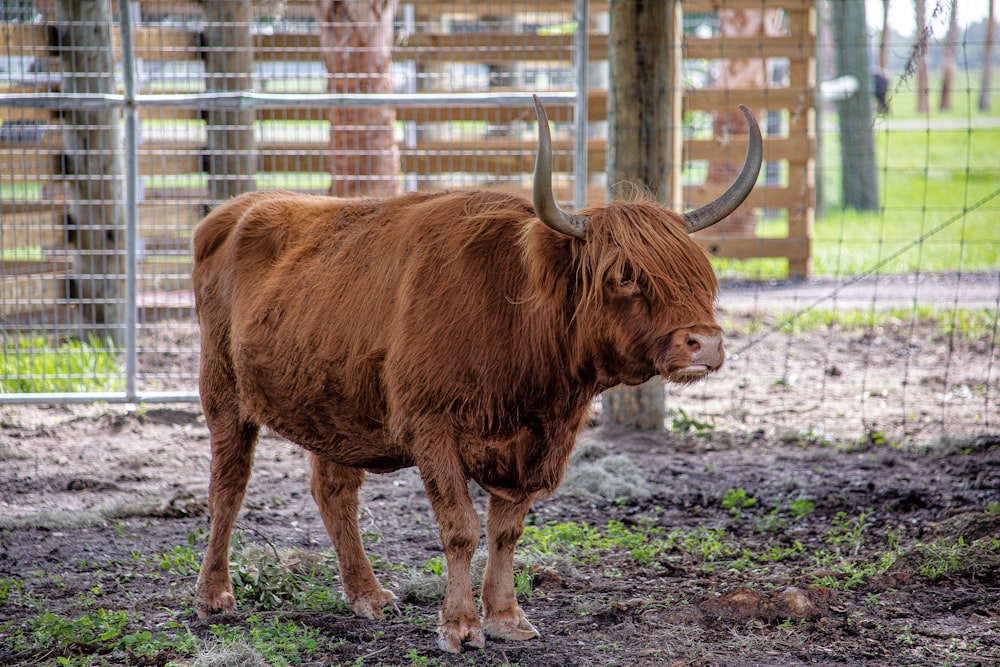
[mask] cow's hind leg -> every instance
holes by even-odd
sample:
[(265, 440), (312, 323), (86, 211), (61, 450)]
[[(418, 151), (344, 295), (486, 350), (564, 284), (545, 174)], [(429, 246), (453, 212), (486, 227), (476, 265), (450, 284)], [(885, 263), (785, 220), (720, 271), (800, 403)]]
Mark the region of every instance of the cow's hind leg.
[(538, 631), (528, 620), (517, 602), (514, 583), (513, 562), (516, 544), (523, 531), (525, 517), (534, 499), (533, 495), (517, 502), (491, 495), (488, 510), (486, 528), (488, 543), (488, 558), (483, 580), (482, 599), (484, 616), (483, 627), (485, 634), (492, 638), (508, 640), (527, 640), (538, 636)]
[(236, 606), (229, 566), (229, 555), (231, 532), (241, 507), (250, 475), (259, 426), (241, 418), (234, 391), (219, 389), (226, 384), (225, 379), (213, 386), (213, 380), (221, 379), (221, 373), (217, 376), (203, 363), (201, 381), (204, 413), (211, 435), (212, 458), (210, 471), (209, 494), (210, 535), (205, 557), (202, 563), (196, 588), (196, 606), (198, 615), (203, 619), (214, 613), (232, 612)]
[(316, 455), (312, 455), (311, 491), (320, 511), (323, 522), (336, 551), (345, 595), (354, 614), (367, 619), (381, 618), (385, 607), (395, 606), (395, 596), (390, 591), (383, 589), (377, 580), (364, 550), (358, 523), (358, 491), (364, 479), (364, 470), (340, 465)]

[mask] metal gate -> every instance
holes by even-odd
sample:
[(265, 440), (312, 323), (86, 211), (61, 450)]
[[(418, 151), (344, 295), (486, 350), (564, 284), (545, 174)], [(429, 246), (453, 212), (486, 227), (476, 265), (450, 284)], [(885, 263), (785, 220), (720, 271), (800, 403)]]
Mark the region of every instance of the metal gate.
[[(251, 186), (329, 192), (330, 110), (389, 108), (396, 113), (395, 134), (405, 189), (488, 186), (526, 191), (534, 153), (530, 94), (538, 92), (556, 125), (556, 193), (561, 200), (583, 205), (587, 182), (587, 34), (588, 0), (493, 2), (426, 2), (399, 5), (393, 28), (391, 91), (370, 93), (329, 85), (339, 74), (325, 65), (314, 1), (193, 3), (187, 0), (120, 0), (103, 21), (86, 12), (104, 3), (45, 0), (5, 8), (2, 26), (8, 53), (0, 80), (0, 259), (3, 269), (0, 303), (4, 367), (0, 403), (197, 401), (197, 328), (189, 286), (191, 230), (207, 209), (230, 191), (212, 189), (212, 179), (249, 180)], [(211, 145), (213, 135), (241, 125), (251, 134), (253, 173), (217, 173), (235, 150)], [(254, 55), (248, 85), (214, 86), (210, 78), (249, 45)], [(73, 30), (82, 26), (99, 35), (95, 43), (74, 42)], [(210, 61), (214, 54), (224, 58), (221, 68)], [(108, 138), (119, 148), (101, 150)]]

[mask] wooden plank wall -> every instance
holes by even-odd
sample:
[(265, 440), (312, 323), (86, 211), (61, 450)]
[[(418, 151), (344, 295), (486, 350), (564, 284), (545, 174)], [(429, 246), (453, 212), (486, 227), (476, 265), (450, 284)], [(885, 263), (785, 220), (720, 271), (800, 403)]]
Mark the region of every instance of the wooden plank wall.
[[(757, 187), (748, 205), (787, 212), (789, 233), (783, 238), (700, 237), (699, 242), (715, 256), (732, 258), (787, 257), (790, 277), (808, 276), (814, 192), (813, 163), (816, 148), (813, 105), (816, 17), (813, 0), (778, 0), (767, 5), (787, 12), (787, 34), (777, 37), (732, 39), (684, 37), (684, 59), (715, 62), (748, 55), (788, 63), (788, 83), (743, 90), (690, 89), (680, 97), (685, 111), (709, 113), (747, 103), (760, 117), (763, 110), (782, 113), (783, 129), (765, 139), (765, 160), (782, 166), (782, 181)], [(12, 323), (28, 305), (65, 303), (72, 254), (62, 222), (67, 211), (61, 185), (63, 146), (57, 113), (41, 109), (0, 107), (0, 319)], [(394, 49), (394, 61), (412, 61), (418, 71), (434, 73), (457, 61), (502, 72), (569, 68), (574, 54), (573, 36), (560, 30), (524, 31), (522, 23), (543, 23), (554, 14), (572, 18), (573, 0), (545, 0), (533, 14), (525, 9), (531, 3), (482, 0), (440, 0), (414, 3), (419, 29), (401, 39)], [(145, 181), (139, 219), (144, 261), (139, 291), (186, 290), (189, 265), (187, 244), (191, 229), (204, 211), (205, 189), (189, 175), (203, 173), (204, 133), (169, 130), (172, 122), (189, 129), (202, 121), (199, 110), (140, 107), (139, 114), (147, 129), (139, 148), (139, 170)], [(423, 127), (448, 127), (458, 122), (488, 124), (490, 129), (472, 134), (423, 132), (400, 150), (403, 173), (419, 174), (431, 188), (459, 172), (478, 182), (524, 191), (534, 160), (533, 111), (529, 108), (440, 108), (398, 109), (397, 120)], [(147, 66), (162, 61), (197, 63), (200, 58), (199, 3), (189, 0), (140, 0), (141, 20), (134, 36), (135, 55)], [(326, 173), (327, 148), (324, 108), (259, 109), (259, 121), (311, 120), (321, 124), (311, 132), (264, 135), (258, 141), (259, 173)], [(0, 75), (0, 93), (41, 93), (58, 91), (58, 57), (54, 49), (54, 2), (35, 2), (43, 21), (32, 23), (0, 23), (0, 42), (9, 56), (36, 60), (35, 71), (19, 78)], [(316, 62), (320, 51), (317, 33), (262, 33), (255, 36), (257, 62)], [(558, 198), (572, 200), (572, 105), (551, 105), (549, 116), (558, 125), (555, 139)], [(724, 147), (719, 138), (701, 136), (684, 141), (685, 161), (717, 159), (722, 149), (740, 163), (746, 139), (736, 136)], [(596, 136), (588, 140), (589, 202), (602, 201), (607, 195), (598, 175), (605, 170), (607, 140)], [(721, 7), (760, 9), (760, 0), (685, 0), (682, 7), (687, 14), (712, 13)], [(716, 197), (722, 189), (695, 183), (684, 187), (685, 203), (695, 207)], [(589, 121), (607, 120), (607, 90), (593, 87), (588, 93)], [(596, 19), (588, 30), (590, 58), (593, 64), (607, 59), (607, 35), (595, 29)], [(313, 16), (312, 1), (290, 0), (284, 4), (284, 17), (303, 20)], [(472, 33), (447, 29), (464, 21), (475, 21), (489, 15), (484, 30)], [(192, 92), (190, 81), (179, 81), (141, 92)], [(508, 4), (522, 15), (516, 20), (495, 20)], [(607, 7), (599, 0), (592, 0), (590, 13), (594, 18)], [(459, 84), (451, 90), (478, 92), (482, 89)], [(273, 11), (267, 3), (253, 3), (259, 13)], [(145, 21), (169, 14), (171, 22)], [(493, 84), (492, 92), (508, 89)]]
[[(747, 104), (764, 127), (766, 113), (777, 114), (781, 123), (765, 134), (764, 157), (766, 162), (777, 167), (779, 179), (772, 183), (761, 181), (750, 196), (747, 205), (768, 209), (771, 213), (787, 211), (788, 229), (786, 236), (769, 238), (710, 235), (712, 227), (698, 236), (699, 243), (714, 256), (738, 259), (769, 257), (787, 259), (789, 278), (809, 277), (815, 196), (816, 117), (814, 105), (816, 80), (816, 12), (813, 0), (777, 0), (766, 4), (767, 10), (783, 10), (785, 34), (765, 37), (714, 37), (702, 39), (686, 34), (683, 47), (684, 59), (696, 60), (762, 59), (769, 64), (787, 67), (787, 80), (757, 88), (724, 89), (710, 88), (691, 89), (684, 92), (683, 104), (686, 111), (712, 112), (735, 109), (737, 104)], [(746, 135), (692, 139), (685, 142), (684, 152), (686, 160), (710, 160), (724, 150), (732, 155), (735, 161), (741, 159), (746, 145)], [(761, 12), (763, 5), (756, 0), (684, 0), (683, 9), (688, 14), (713, 12), (721, 8)], [(689, 184), (684, 190), (688, 205), (699, 205), (712, 200), (723, 189)]]

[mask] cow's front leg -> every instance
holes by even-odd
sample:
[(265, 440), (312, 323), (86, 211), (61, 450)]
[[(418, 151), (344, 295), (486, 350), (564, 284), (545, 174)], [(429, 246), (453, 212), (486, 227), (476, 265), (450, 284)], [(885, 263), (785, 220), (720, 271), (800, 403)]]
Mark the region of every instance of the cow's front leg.
[(513, 563), (516, 544), (523, 531), (525, 517), (534, 499), (534, 494), (517, 503), (491, 494), (488, 510), (486, 528), (488, 543), (488, 558), (483, 582), (482, 597), (484, 617), (483, 625), (485, 633), (488, 637), (509, 640), (527, 640), (538, 636), (538, 631), (527, 619), (524, 613), (517, 603), (514, 584)]
[(320, 511), (324, 525), (337, 553), (344, 593), (353, 614), (368, 619), (382, 618), (384, 607), (395, 607), (395, 596), (389, 591), (382, 588), (376, 578), (364, 549), (358, 523), (358, 491), (364, 479), (364, 470), (342, 466), (314, 454), (312, 458), (311, 491)]
[(459, 462), (446, 454), (438, 453), (437, 459), (420, 467), (425, 489), (438, 522), (448, 570), (445, 596), (441, 610), (438, 641), (439, 649), (453, 653), (460, 652), (463, 644), (476, 648), (484, 647), (485, 639), (471, 585), (471, 561), (479, 539), (481, 525), (469, 495), (466, 478)]

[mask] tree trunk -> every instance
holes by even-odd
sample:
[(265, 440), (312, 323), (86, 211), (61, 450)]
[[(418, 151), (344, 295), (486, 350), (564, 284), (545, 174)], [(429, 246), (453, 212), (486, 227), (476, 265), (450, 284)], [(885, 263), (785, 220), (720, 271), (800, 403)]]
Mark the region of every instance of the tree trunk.
[[(202, 0), (205, 25), (203, 33), (206, 76), (206, 92), (234, 92), (251, 90), (253, 86), (253, 43), (250, 29), (252, 21), (250, 0)], [(211, 109), (206, 112), (207, 126), (207, 163), (209, 200), (216, 204), (242, 193), (254, 190), (257, 164), (254, 121), (255, 113), (253, 109), (234, 110)]]
[[(928, 77), (926, 51), (927, 43), (931, 36), (926, 19), (926, 0), (915, 0), (916, 28), (916, 39), (921, 41), (915, 46), (914, 53), (916, 58), (917, 80), (917, 109), (918, 113), (926, 114), (929, 110), (928, 91)], [(841, 3), (832, 3), (836, 6)]]
[(865, 22), (865, 10), (863, 1), (831, 2), (838, 76), (853, 76), (859, 83), (857, 90), (853, 95), (837, 102), (841, 141), (842, 205), (861, 210), (879, 210), (878, 178), (875, 155), (873, 124), (873, 97), (869, 48)]
[[(317, 5), (318, 17), (321, 27), (321, 49), (329, 73), (328, 90), (333, 93), (392, 93), (391, 69), (393, 38), (393, 22), (398, 0), (319, 0)], [(383, 196), (399, 193), (401, 184), (399, 152), (394, 138), (395, 110), (387, 107), (366, 107), (362, 108), (333, 108), (328, 112), (331, 128), (331, 195), (344, 197)]]
[(880, 42), (878, 66), (880, 71), (884, 72), (888, 72), (889, 52), (891, 31), (889, 25), (889, 18), (890, 0), (882, 0), (883, 10), (882, 14), (883, 26), (880, 38)]
[[(607, 169), (609, 188), (625, 181), (645, 186), (659, 201), (676, 208), (681, 200), (679, 179), (673, 178), (680, 169), (680, 128), (679, 105), (670, 102), (677, 89), (678, 63), (674, 55), (680, 24), (677, 5), (659, 0), (610, 0), (609, 49), (610, 84), (608, 117), (609, 133)], [(638, 387), (621, 387), (603, 393), (604, 413), (616, 423), (627, 424), (640, 429), (663, 429), (665, 416), (665, 397), (662, 382), (658, 377)]]
[[(77, 251), (74, 256), (74, 279), (70, 286), (70, 296), (79, 298), (81, 305), (81, 336), (93, 335), (100, 341), (110, 338), (116, 345), (124, 341), (124, 235), (122, 138), (118, 110), (111, 108), (70, 109), (63, 114), (64, 175), (71, 202), (68, 234)], [(108, 0), (58, 0), (56, 4), (58, 44), (62, 77), (61, 91), (65, 93), (115, 94), (115, 84), (111, 29), (112, 23)]]
[(952, 110), (952, 93), (954, 73), (956, 61), (956, 54), (959, 38), (959, 27), (957, 18), (958, 4), (957, 0), (951, 0), (950, 9), (949, 27), (942, 54), (942, 84), (939, 110), (943, 111)]
[(989, 112), (991, 105), (992, 64), (996, 24), (995, 14), (996, 0), (988, 0), (990, 4), (989, 7), (987, 28), (984, 48), (982, 77), (980, 94), (978, 102), (978, 111)]

